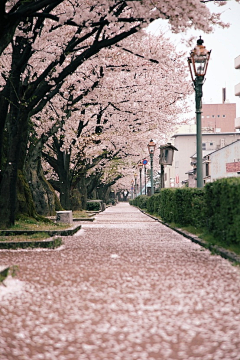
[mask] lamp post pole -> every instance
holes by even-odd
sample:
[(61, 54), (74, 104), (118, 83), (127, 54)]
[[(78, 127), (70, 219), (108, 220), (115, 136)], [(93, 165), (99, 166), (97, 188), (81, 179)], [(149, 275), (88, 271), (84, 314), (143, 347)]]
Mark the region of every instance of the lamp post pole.
[(141, 163), (138, 164), (139, 169), (140, 179), (140, 195), (142, 195), (142, 172), (143, 164)]
[(134, 186), (134, 198), (138, 197), (137, 196), (137, 174), (134, 174), (135, 181)]
[(190, 72), (194, 87), (195, 93), (196, 117), (196, 129), (197, 137), (196, 135), (197, 144), (196, 148), (197, 156), (197, 187), (199, 188), (203, 187), (203, 181), (202, 158), (202, 133), (201, 124), (202, 102), (202, 88), (208, 65), (210, 57), (211, 51), (207, 51), (203, 43), (204, 42), (200, 37), (197, 41), (196, 47), (192, 50), (188, 59), (188, 63)]
[(146, 165), (144, 165), (145, 181), (145, 196), (147, 193), (147, 188), (146, 187), (147, 185), (146, 176), (147, 178), (146, 173)]
[(154, 193), (153, 175), (153, 157), (156, 144), (154, 144), (156, 143), (152, 140), (151, 139), (148, 145), (148, 148), (150, 157), (151, 171), (151, 195), (155, 194)]
[(153, 178), (153, 154), (151, 151), (150, 156), (151, 171), (151, 195), (155, 194), (154, 193), (154, 189)]
[(202, 157), (202, 128), (201, 124), (202, 104), (202, 89), (204, 78), (203, 76), (196, 76), (194, 83), (195, 94), (196, 114), (196, 119), (197, 147), (197, 187), (202, 189), (203, 185), (203, 178)]
[(143, 159), (145, 160), (142, 160), (142, 163), (144, 167), (144, 171), (145, 179), (144, 177), (145, 183), (144, 182), (145, 187), (145, 191), (144, 189), (145, 196), (147, 194), (146, 183), (146, 166), (148, 162), (147, 159)]

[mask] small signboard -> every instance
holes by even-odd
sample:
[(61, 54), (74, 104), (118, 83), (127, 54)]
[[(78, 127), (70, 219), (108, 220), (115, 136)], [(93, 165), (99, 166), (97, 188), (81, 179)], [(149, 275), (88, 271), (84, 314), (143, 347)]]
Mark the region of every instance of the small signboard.
[(142, 161), (143, 165), (147, 165), (148, 162), (147, 159), (145, 159)]

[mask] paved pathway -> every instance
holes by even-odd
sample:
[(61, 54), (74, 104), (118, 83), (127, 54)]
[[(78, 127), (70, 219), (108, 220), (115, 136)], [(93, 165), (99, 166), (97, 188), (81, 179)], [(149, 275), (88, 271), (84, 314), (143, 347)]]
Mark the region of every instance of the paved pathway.
[[(222, 360), (240, 360), (240, 269), (231, 265), (228, 261), (214, 255), (157, 222), (124, 202), (96, 216), (94, 223), (84, 223), (79, 233), (72, 237), (64, 238), (65, 245), (57, 250), (34, 250), (0, 251), (0, 265), (19, 265), (18, 279), (12, 292), (3, 295), (3, 287), (0, 287), (0, 360), (155, 360)], [(11, 289), (11, 278), (8, 282)]]

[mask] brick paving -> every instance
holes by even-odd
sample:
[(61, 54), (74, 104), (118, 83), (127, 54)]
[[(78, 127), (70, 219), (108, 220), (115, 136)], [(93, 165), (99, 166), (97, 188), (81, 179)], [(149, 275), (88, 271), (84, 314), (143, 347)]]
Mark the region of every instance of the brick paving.
[(18, 279), (7, 279), (8, 291), (1, 285), (0, 290), (0, 360), (149, 360), (240, 360), (240, 268), (234, 266), (219, 256), (214, 255), (175, 232), (145, 215), (135, 208), (126, 203), (121, 203), (97, 215), (93, 223), (82, 223), (82, 228), (76, 235), (63, 238), (65, 244), (57, 250), (0, 250), (0, 266), (19, 265)]

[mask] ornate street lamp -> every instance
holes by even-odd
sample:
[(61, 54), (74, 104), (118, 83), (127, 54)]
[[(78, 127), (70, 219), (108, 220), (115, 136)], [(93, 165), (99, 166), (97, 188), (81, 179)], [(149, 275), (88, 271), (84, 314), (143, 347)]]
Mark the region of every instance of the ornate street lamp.
[(140, 177), (140, 195), (142, 195), (142, 173), (143, 163), (142, 162), (138, 164), (139, 171)]
[(172, 165), (174, 152), (179, 150), (170, 143), (166, 143), (168, 144), (162, 145), (160, 146), (160, 150), (159, 163), (161, 166), (161, 188), (163, 188), (165, 187), (164, 180), (164, 165)]
[(192, 80), (193, 82), (195, 93), (196, 113), (197, 135), (197, 187), (199, 188), (203, 187), (203, 182), (202, 159), (202, 133), (201, 124), (202, 102), (202, 88), (207, 69), (211, 51), (207, 51), (200, 36), (200, 37), (197, 41), (196, 47), (192, 50), (188, 59), (188, 63)]
[(153, 157), (156, 145), (154, 141), (151, 139), (148, 145), (147, 144), (150, 157), (151, 165), (151, 195), (155, 194), (154, 193), (153, 176)]

